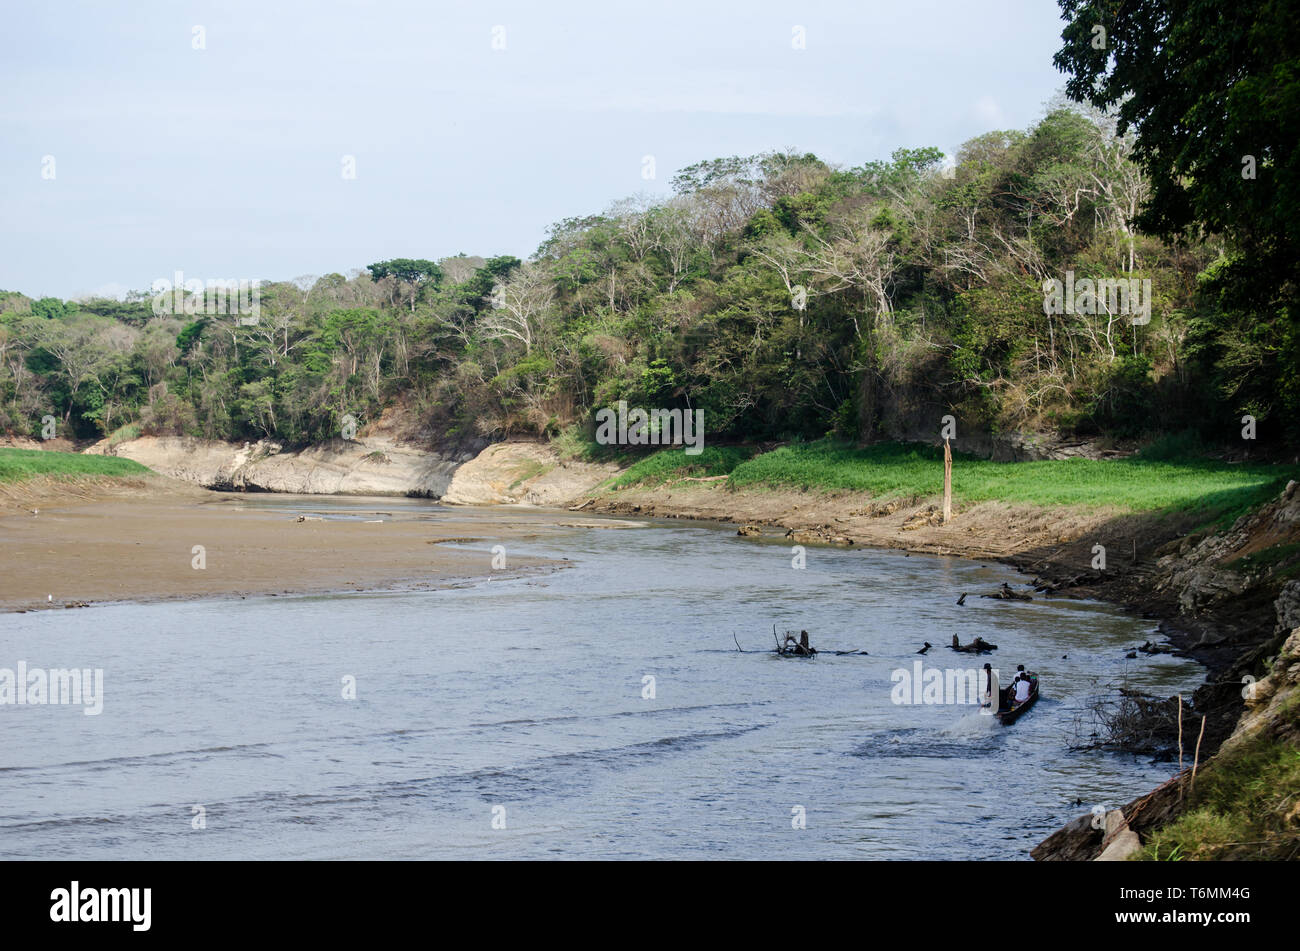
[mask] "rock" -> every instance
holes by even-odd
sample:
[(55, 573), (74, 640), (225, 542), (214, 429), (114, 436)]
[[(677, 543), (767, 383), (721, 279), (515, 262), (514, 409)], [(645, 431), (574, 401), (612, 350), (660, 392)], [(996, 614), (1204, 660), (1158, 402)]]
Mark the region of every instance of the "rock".
[(1032, 850), (1031, 857), (1037, 861), (1055, 860), (1070, 861), (1088, 861), (1094, 859), (1098, 852), (1102, 836), (1101, 831), (1093, 826), (1093, 816), (1089, 813), (1077, 817), (1055, 832)]
[(1241, 594), (1247, 587), (1246, 580), (1232, 570), (1212, 567), (1207, 565), (1193, 569), (1181, 581), (1181, 590), (1179, 594), (1179, 607), (1182, 612), (1192, 616)]
[(1283, 586), (1275, 603), (1275, 608), (1277, 616), (1276, 633), (1280, 634), (1300, 627), (1300, 581), (1293, 580)]
[(146, 436), (108, 446), (106, 440), (87, 450), (91, 454), (111, 454), (135, 460), (161, 474), (212, 489), (325, 494), (408, 495), (441, 498), (451, 484), (454, 471), (468, 457), (432, 452), (379, 437), (356, 440), (335, 439), (299, 450), (286, 451), (281, 443), (267, 440), (241, 445), (184, 437), (158, 437)]
[[(451, 504), (493, 504), (508, 503), (543, 506), (566, 506), (578, 499), (593, 496), (597, 487), (620, 469), (615, 463), (593, 464), (561, 459), (554, 447), (538, 442), (510, 441), (491, 445), (456, 469), (442, 500)], [(632, 511), (641, 512), (641, 506), (633, 506)]]
[(1128, 829), (1127, 821), (1122, 810), (1113, 809), (1105, 813), (1103, 829), (1103, 848), (1119, 833)]
[(756, 525), (743, 525), (737, 531), (737, 536), (748, 537), (756, 537), (762, 535), (762, 528)]
[(1141, 841), (1136, 832), (1126, 829), (1115, 837), (1113, 841), (1107, 846), (1097, 858), (1096, 861), (1125, 861), (1132, 855), (1141, 850)]

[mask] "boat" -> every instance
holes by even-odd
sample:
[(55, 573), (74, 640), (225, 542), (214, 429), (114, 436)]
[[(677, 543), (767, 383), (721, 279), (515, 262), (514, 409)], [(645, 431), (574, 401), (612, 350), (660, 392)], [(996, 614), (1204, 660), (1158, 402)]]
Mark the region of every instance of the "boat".
[(1010, 686), (1001, 690), (1000, 706), (995, 716), (1006, 726), (1014, 722), (1036, 702), (1039, 696), (1039, 679), (1037, 674), (1030, 672), (1031, 689), (1028, 698), (1019, 704), (1014, 703), (1012, 699), (1014, 695), (1014, 686)]

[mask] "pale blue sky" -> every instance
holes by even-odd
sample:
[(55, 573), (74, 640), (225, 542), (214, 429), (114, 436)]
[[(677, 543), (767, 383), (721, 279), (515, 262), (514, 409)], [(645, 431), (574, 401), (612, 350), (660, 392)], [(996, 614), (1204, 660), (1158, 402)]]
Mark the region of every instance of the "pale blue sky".
[[(63, 297), (140, 288), (179, 269), (194, 278), (278, 279), (348, 270), (383, 258), (508, 253), (526, 257), (559, 218), (596, 212), (630, 194), (666, 194), (673, 171), (701, 159), (792, 147), (847, 166), (885, 157), (896, 148), (934, 145), (952, 153), (964, 140), (994, 128), (1025, 128), (1037, 119), (1064, 79), (1050, 65), (1062, 25), (1055, 0), (776, 0), (616, 2), (275, 2), (68, 2), (46, 0), (7, 8), (0, 71), (0, 289)], [(356, 179), (341, 175), (343, 156), (355, 156)], [(655, 180), (641, 178), (645, 155), (655, 158)], [(806, 49), (792, 49), (794, 26), (804, 27)], [(206, 49), (193, 49), (193, 27), (203, 26)], [(42, 178), (43, 157), (54, 156), (54, 179)], [(504, 27), (505, 50), (491, 48), (496, 26)]]

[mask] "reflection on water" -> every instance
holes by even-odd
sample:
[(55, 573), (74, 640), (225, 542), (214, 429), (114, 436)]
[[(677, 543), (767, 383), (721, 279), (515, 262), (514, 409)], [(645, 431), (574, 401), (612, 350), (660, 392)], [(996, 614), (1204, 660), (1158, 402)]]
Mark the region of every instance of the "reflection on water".
[[(1151, 636), (1150, 625), (1099, 604), (1057, 600), (1005, 604), (973, 596), (1017, 575), (997, 566), (887, 552), (808, 548), (806, 570), (793, 570), (788, 546), (689, 523), (641, 522), (614, 532), (620, 521), (514, 509), (456, 510), (452, 518), (479, 522), (469, 547), (488, 552), (500, 523), (537, 526), (510, 554), (564, 557), (574, 566), (551, 574), (433, 591), (112, 606), (0, 616), (0, 666), (103, 667), (106, 699), (99, 717), (74, 707), (0, 706), (0, 854), (13, 858), (482, 858), (557, 857), (1020, 858), (1048, 832), (1094, 805), (1116, 806), (1166, 778), (1170, 769), (1140, 759), (1066, 749), (1083, 700), (1127, 674), (1135, 685), (1168, 694), (1200, 683), (1197, 665), (1165, 655), (1125, 661), (1124, 649)], [(895, 705), (891, 672), (911, 667), (924, 640), (933, 643), (926, 666), (967, 668), (985, 662), (945, 648), (954, 633), (965, 643), (979, 633), (1001, 647), (991, 659), (1005, 674), (1021, 662), (1043, 675), (1043, 699), (1015, 725), (1005, 728), (966, 705)], [(432, 533), (451, 510), (416, 500), (249, 496), (234, 504), (328, 517), (429, 519)], [(782, 660), (766, 652), (777, 629), (808, 629), (818, 647), (867, 650), (869, 654)], [(345, 677), (356, 677), (356, 700), (343, 699)], [(799, 806), (807, 828), (793, 828)]]

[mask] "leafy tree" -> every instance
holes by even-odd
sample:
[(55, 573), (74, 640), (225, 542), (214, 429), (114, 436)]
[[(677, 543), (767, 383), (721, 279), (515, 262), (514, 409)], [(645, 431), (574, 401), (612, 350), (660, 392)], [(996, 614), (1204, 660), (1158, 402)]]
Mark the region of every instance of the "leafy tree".
[(375, 283), (391, 278), (394, 285), (394, 294), (397, 288), (405, 286), (410, 310), (414, 311), (416, 302), (422, 289), (426, 286), (435, 286), (442, 280), (443, 274), (442, 270), (435, 262), (424, 259), (414, 259), (398, 258), (371, 264), (366, 267)]
[(50, 320), (59, 320), (71, 311), (63, 301), (55, 298), (46, 297), (32, 302), (31, 307), (31, 313), (38, 317)]

